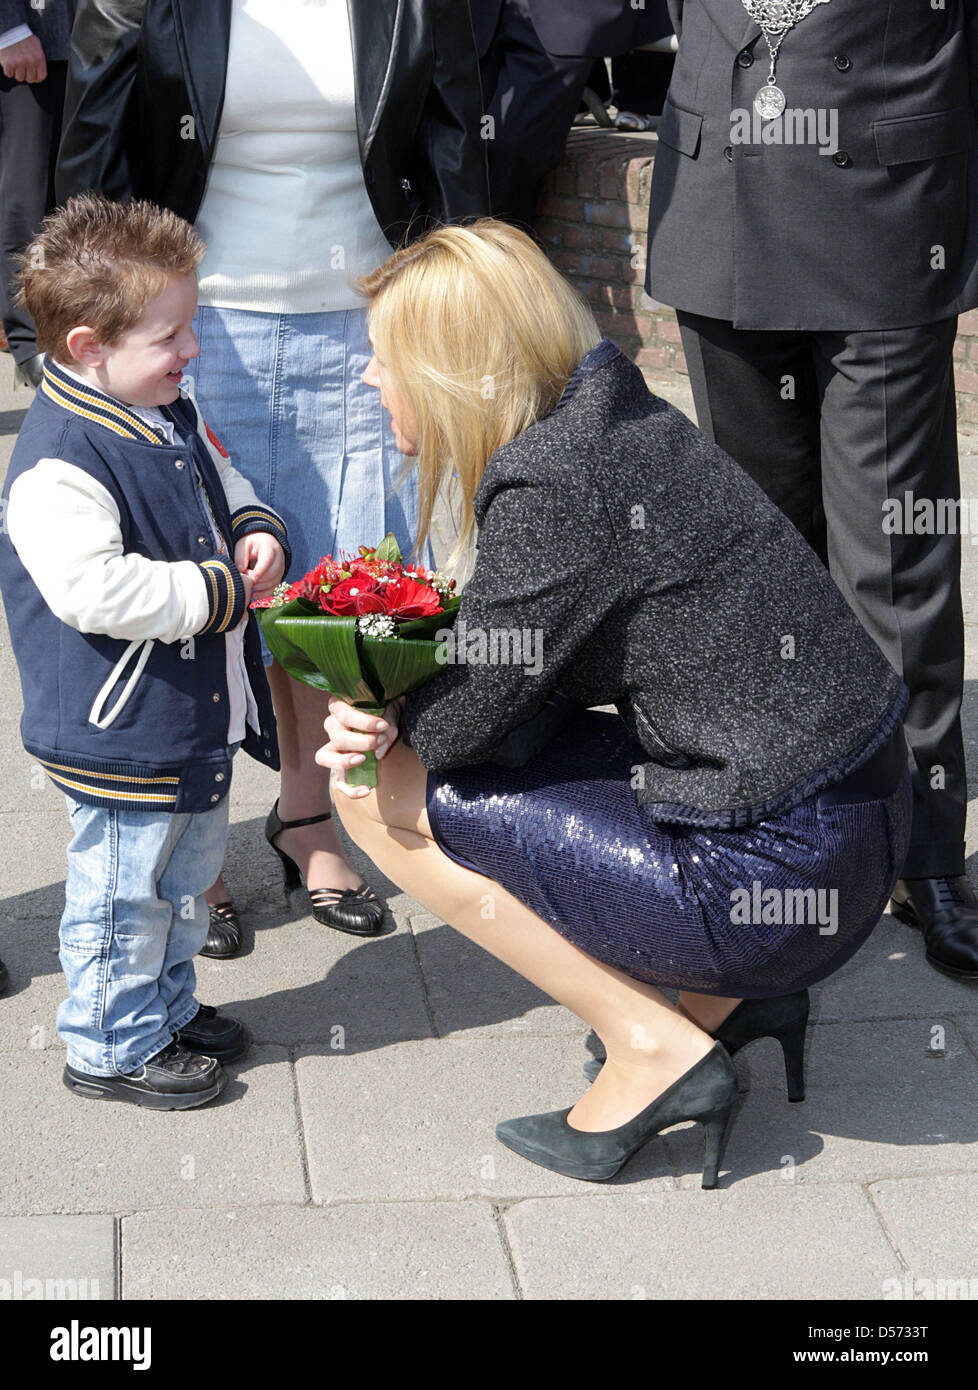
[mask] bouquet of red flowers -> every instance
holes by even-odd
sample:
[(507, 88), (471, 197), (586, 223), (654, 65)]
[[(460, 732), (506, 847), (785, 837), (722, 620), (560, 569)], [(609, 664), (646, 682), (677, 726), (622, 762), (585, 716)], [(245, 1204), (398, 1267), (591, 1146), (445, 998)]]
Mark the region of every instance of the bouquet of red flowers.
[[(388, 702), (425, 684), (445, 662), (436, 633), (452, 625), (460, 604), (453, 579), (422, 567), (405, 564), (392, 532), (375, 548), (360, 546), (357, 557), (326, 558), (296, 583), (279, 585), (270, 597), (254, 601), (268, 649), (290, 675), (306, 684), (337, 695), (351, 705), (381, 717)], [(351, 785), (377, 786), (376, 756), (369, 752), (362, 763), (347, 770), (346, 779)]]

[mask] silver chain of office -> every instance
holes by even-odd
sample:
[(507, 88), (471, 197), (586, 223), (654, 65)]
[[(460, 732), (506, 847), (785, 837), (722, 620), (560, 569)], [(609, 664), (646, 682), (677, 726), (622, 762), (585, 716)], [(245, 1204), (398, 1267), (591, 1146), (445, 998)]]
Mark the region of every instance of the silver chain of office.
[(830, 0), (742, 0), (745, 10), (753, 21), (760, 27), (770, 54), (770, 70), (766, 81), (755, 96), (754, 105), (762, 119), (773, 119), (781, 115), (786, 105), (786, 99), (776, 80), (776, 64), (781, 45), (787, 34), (819, 5)]

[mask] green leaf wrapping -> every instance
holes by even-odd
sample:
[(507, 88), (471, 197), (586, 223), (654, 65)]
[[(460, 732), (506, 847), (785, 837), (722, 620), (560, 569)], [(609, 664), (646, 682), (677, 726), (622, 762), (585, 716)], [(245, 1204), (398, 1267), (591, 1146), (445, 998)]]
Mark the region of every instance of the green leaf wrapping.
[[(257, 610), (265, 640), (273, 655), (291, 676), (313, 687), (336, 695), (355, 707), (382, 717), (387, 702), (421, 687), (442, 670), (444, 663), (437, 659), (445, 644), (434, 639), (437, 630), (452, 626), (461, 600), (455, 597), (447, 602), (443, 613), (399, 625), (398, 632), (409, 635), (386, 638), (366, 638), (357, 631), (357, 618), (318, 614), (311, 604), (300, 599), (279, 607)], [(347, 770), (346, 779), (350, 785), (376, 786), (376, 758), (371, 752), (362, 764)]]

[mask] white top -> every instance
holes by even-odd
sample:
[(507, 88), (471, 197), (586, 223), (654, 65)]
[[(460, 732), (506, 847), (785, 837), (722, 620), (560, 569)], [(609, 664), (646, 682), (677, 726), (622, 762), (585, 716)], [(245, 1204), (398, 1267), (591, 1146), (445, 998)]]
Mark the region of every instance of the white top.
[(356, 277), (377, 267), (392, 251), (377, 222), (364, 185), (356, 128), (353, 59), (347, 0), (233, 0), (225, 96), (217, 143), (196, 225), (208, 248), (199, 272), (200, 304), (276, 313), (304, 313), (363, 307), (364, 302), (352, 287)]
[[(205, 579), (195, 561), (162, 562), (124, 551), (118, 507), (101, 483), (66, 459), (42, 458), (12, 483), (6, 509), (6, 528), (15, 549), (54, 615), (82, 632), (104, 633), (122, 640), (145, 644), (143, 666), (155, 641), (173, 643), (195, 635), (208, 620), (209, 598)], [(229, 707), (228, 743), (245, 739), (245, 719), (256, 730), (261, 729), (257, 704), (246, 673), (243, 648), (247, 611), (237, 627), (225, 633), (226, 667)], [(232, 512), (258, 501), (250, 483), (209, 443), (198, 408), (198, 434), (213, 459)], [(171, 443), (176, 441), (173, 425), (159, 410), (126, 404), (126, 408), (153, 426), (163, 426)], [(209, 516), (216, 552), (226, 552), (213, 519)], [(59, 369), (90, 388), (90, 381), (59, 363)], [(112, 720), (122, 710), (129, 692), (113, 707)]]

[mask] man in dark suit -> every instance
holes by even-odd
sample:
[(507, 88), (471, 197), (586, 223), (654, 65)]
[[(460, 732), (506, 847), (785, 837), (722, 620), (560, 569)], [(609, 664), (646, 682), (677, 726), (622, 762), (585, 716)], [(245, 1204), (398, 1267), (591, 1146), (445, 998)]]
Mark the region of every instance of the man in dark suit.
[(569, 132), (595, 59), (616, 56), (672, 32), (664, 0), (644, 0), (636, 7), (627, 0), (470, 0), (483, 84), (493, 213), (529, 228), (532, 224), (540, 180), (561, 161)]
[(38, 5), (25, 0), (0, 0), (0, 250), (0, 313), (19, 381), (35, 387), (41, 379), (41, 362), (37, 352), (35, 328), (28, 312), (13, 303), (14, 255), (32, 240), (44, 216), (54, 205), (54, 167), (59, 143), (70, 37), (76, 0), (45, 0)]
[(923, 928), (928, 959), (937, 968), (961, 979), (978, 979), (978, 904), (964, 874), (966, 783), (960, 712), (963, 681), (959, 487), (952, 356), (957, 314), (978, 304), (978, 149), (973, 94), (978, 88), (978, 0), (950, 0), (939, 8), (912, 0), (816, 1), (782, 38), (772, 85), (770, 46), (740, 0), (668, 0), (680, 49), (660, 127), (651, 196), (647, 290), (677, 310), (700, 426), (755, 478), (821, 554), (848, 601), (912, 692), (905, 725), (914, 765), (914, 820), (911, 847), (892, 901), (895, 914)]

